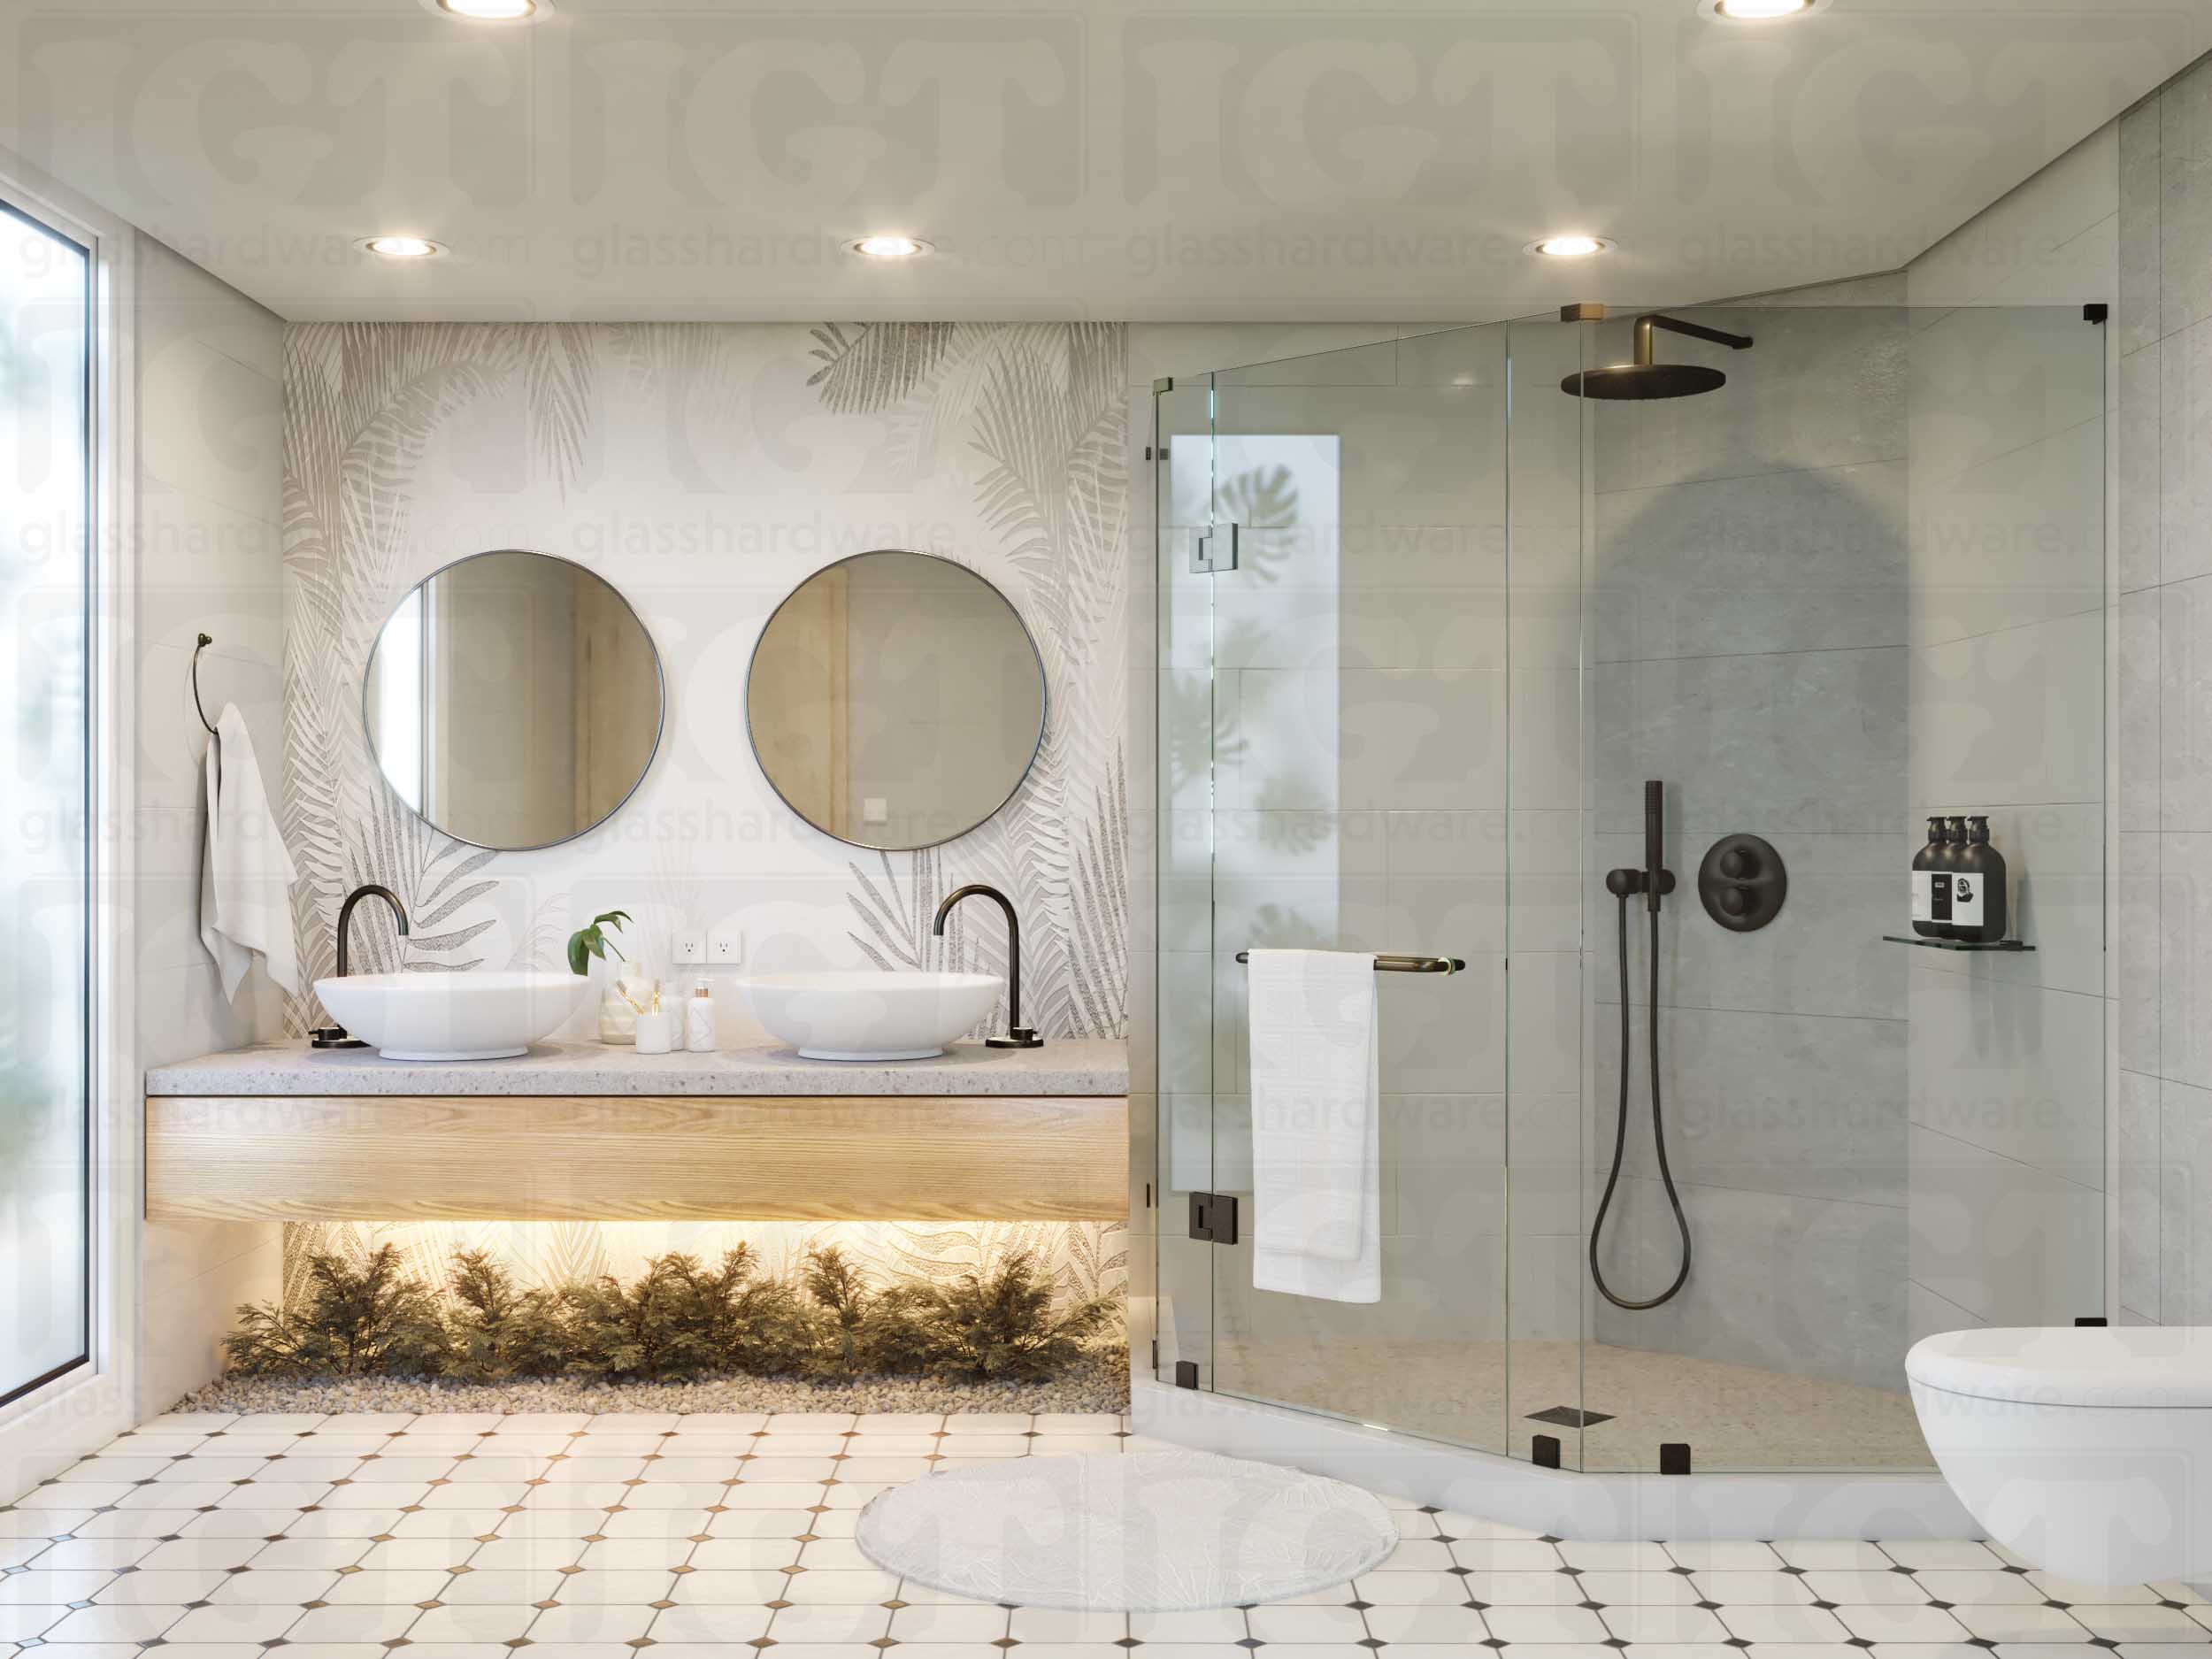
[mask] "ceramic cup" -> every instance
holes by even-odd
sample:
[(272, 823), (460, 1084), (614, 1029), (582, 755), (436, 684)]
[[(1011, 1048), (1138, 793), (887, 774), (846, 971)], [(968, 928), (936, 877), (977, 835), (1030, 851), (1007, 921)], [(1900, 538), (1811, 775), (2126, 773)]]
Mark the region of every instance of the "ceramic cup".
[(634, 1017), (634, 1039), (637, 1050), (641, 1055), (669, 1054), (678, 1044), (679, 1016), (672, 1011), (640, 1013)]

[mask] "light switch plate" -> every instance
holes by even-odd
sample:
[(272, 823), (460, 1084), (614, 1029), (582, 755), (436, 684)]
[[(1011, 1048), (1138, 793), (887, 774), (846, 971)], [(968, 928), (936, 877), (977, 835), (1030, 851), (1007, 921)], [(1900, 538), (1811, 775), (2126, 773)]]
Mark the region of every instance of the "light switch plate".
[(733, 966), (740, 964), (743, 958), (743, 935), (739, 930), (715, 931), (710, 935), (707, 959), (710, 964), (718, 966)]
[(672, 949), (674, 961), (679, 964), (701, 964), (708, 960), (706, 938), (699, 933), (688, 932), (676, 936)]

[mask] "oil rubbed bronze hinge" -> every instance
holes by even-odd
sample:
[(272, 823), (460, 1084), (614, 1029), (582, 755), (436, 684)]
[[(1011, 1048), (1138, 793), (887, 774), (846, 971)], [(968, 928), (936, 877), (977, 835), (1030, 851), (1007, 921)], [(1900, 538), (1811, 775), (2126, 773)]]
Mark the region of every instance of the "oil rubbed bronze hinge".
[(1233, 1195), (1194, 1192), (1189, 1196), (1189, 1236), (1192, 1240), (1223, 1245), (1235, 1245), (1238, 1241), (1238, 1202)]

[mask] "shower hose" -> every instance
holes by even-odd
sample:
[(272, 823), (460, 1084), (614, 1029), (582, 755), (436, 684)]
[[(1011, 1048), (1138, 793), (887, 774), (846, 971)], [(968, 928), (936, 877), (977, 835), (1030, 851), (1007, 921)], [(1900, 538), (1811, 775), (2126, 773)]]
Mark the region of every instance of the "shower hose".
[(1615, 1142), (1609, 1176), (1591, 1226), (1588, 1262), (1596, 1287), (1615, 1306), (1630, 1310), (1649, 1310), (1667, 1302), (1681, 1290), (1690, 1272), (1692, 1252), (1691, 1234), (1670, 1167), (1663, 1120), (1659, 1062), (1658, 1006), (1659, 913), (1655, 908), (1650, 911), (1649, 986), (1647, 1028), (1652, 1118), (1657, 1165), (1681, 1240), (1680, 1267), (1671, 1284), (1658, 1295), (1641, 1301), (1623, 1297), (1608, 1286), (1599, 1260), (1601, 1230), (1622, 1172), (1628, 1119), (1632, 1047), (1630, 1015), (1628, 928), (1629, 893), (1619, 893), (1617, 933), (1620, 971), (1620, 1082)]

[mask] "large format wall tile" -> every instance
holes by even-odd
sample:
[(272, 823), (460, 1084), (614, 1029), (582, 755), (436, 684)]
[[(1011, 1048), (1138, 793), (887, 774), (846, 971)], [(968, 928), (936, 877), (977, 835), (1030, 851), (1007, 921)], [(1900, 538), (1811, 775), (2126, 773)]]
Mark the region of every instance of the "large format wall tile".
[(1594, 658), (1606, 661), (1900, 645), (1905, 641), (1905, 465), (1889, 461), (1709, 480), (1598, 495), (1594, 580), (1605, 602), (1596, 611)]
[(2019, 449), (2102, 416), (2106, 404), (2105, 334), (2085, 321), (2078, 306), (1966, 306), (1947, 312), (1912, 338), (1909, 456), (1916, 485), (1951, 480)]
[[(1689, 1009), (1663, 1009), (1660, 1024), (1662, 1085), (1671, 1165), (1678, 1181), (1781, 1194), (1902, 1207), (1906, 1194), (1906, 1022)], [(1594, 1167), (1609, 1164), (1618, 1090), (1617, 1006), (1598, 1010), (1589, 1155)], [(1656, 1179), (1649, 1100), (1647, 1009), (1632, 1010), (1628, 1139), (1624, 1168), (1630, 1174)]]
[(2155, 1322), (2160, 1318), (2161, 1079), (2122, 1069), (2113, 1108), (2117, 1119), (2117, 1167), (2115, 1184), (2120, 1256), (2118, 1276), (2122, 1307)]
[(2162, 353), (2154, 341), (2121, 358), (2118, 372), (2116, 452), (2117, 561), (2119, 586), (2125, 592), (2155, 585), (2162, 576), (2162, 441), (2160, 429), (2163, 412)]
[(1920, 970), (1913, 974), (1909, 1105), (1913, 1125), (2092, 1189), (2102, 1188), (2105, 1150), (2103, 998)]
[(2117, 821), (2122, 831), (2154, 831), (2162, 827), (2162, 723), (2165, 694), (2162, 655), (2164, 598), (2160, 589), (2147, 588), (2121, 595), (2117, 609), (2116, 719), (2118, 750)]
[(1665, 780), (1669, 832), (1875, 832), (1899, 828), (1905, 803), (1901, 783), (1907, 705), (1904, 650), (1881, 649), (1599, 665), (1591, 672), (1597, 749), (1594, 783), (1600, 831), (1640, 830), (1644, 779)]
[(2159, 1195), (2158, 1233), (2161, 1275), (2157, 1317), (2163, 1324), (2196, 1325), (2212, 1323), (2212, 1091), (2169, 1079), (2159, 1086)]
[(2104, 1197), (2101, 1191), (1917, 1125), (1911, 1132), (1911, 1277), (1935, 1294), (1964, 1309), (1977, 1319), (1993, 1325), (2070, 1325), (2076, 1317), (2104, 1312)]
[(2159, 837), (2160, 964), (2160, 1076), (2202, 1088), (2212, 1088), (2212, 1024), (2204, 1012), (2212, 1003), (2212, 833), (2167, 833)]
[(2154, 1076), (2160, 1069), (2162, 884), (2160, 839), (2154, 834), (2124, 832), (2118, 838), (2118, 868), (2112, 927), (2116, 969), (2118, 1064)]
[(1911, 655), (1912, 799), (1924, 802), (1971, 801), (1985, 806), (2099, 802), (2104, 793), (2104, 625), (2101, 614), (2084, 613), (1954, 643), (1916, 649)]
[(2162, 95), (2155, 94), (2124, 114), (2118, 122), (2119, 292), (2116, 321), (2119, 330), (2119, 349), (2124, 357), (2156, 342), (2163, 335), (2160, 287), (2162, 252), (2159, 233), (2162, 196)]
[[(1598, 1340), (1881, 1387), (1900, 1388), (1906, 1333), (1907, 1216), (1901, 1209), (1690, 1184), (1680, 1190), (1695, 1245), (1694, 1295), (1686, 1293), (1658, 1309), (1626, 1313), (1598, 1302), (1594, 1326)], [(1622, 1225), (1609, 1218), (1601, 1245), (1608, 1279), (1622, 1294), (1645, 1298), (1663, 1288), (1675, 1271), (1680, 1248), (1659, 1182), (1642, 1178), (1624, 1182), (1617, 1199)]]
[(2104, 496), (2107, 424), (2094, 416), (1945, 480), (1915, 478), (1911, 501), (1911, 638), (1916, 645), (1961, 639), (2100, 608), (2105, 602)]
[[(2159, 591), (2162, 615), (2155, 668), (2162, 689), (2158, 727), (2159, 771), (2157, 828), (2166, 831), (2212, 831), (2212, 576), (2168, 582)], [(2132, 753), (2141, 741), (2139, 731), (2129, 747)], [(2124, 669), (2123, 686), (2137, 677)]]
[(2156, 100), (2160, 114), (2159, 163), (2160, 336), (2164, 338), (2212, 316), (2212, 67), (2200, 61), (2164, 86)]
[(2166, 336), (2160, 343), (2160, 579), (2169, 582), (2212, 573), (2212, 318)]

